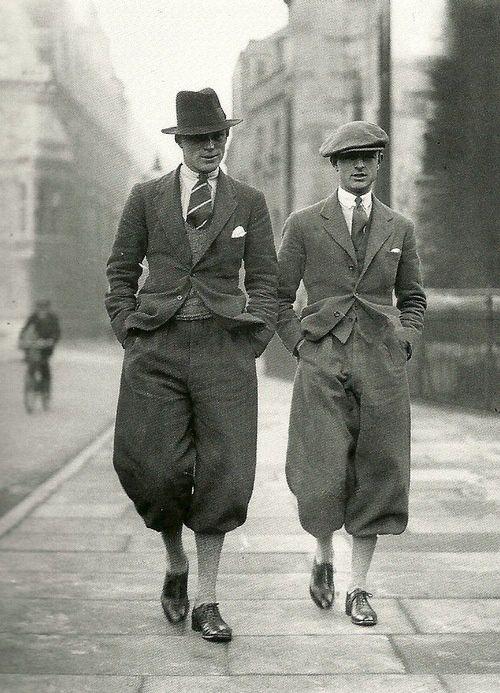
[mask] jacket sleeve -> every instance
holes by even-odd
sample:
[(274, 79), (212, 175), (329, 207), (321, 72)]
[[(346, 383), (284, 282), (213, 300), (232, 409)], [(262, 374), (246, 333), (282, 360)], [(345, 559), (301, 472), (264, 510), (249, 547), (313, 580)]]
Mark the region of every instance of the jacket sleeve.
[(147, 231), (144, 206), (140, 185), (135, 185), (132, 189), (126, 202), (120, 221), (110, 257), (107, 264), (107, 275), (109, 286), (106, 296), (105, 303), (111, 322), (113, 330), (118, 340), (123, 344), (127, 333), (124, 323), (128, 315), (136, 309), (136, 295), (138, 288), (138, 282), (142, 269), (140, 264), (144, 258), (147, 247)]
[(422, 329), (427, 302), (425, 293), (422, 284), (420, 262), (417, 252), (415, 233), (413, 224), (411, 224), (405, 236), (402, 251), (395, 282), (396, 305), (400, 311), (400, 321), (404, 329), (405, 336), (411, 344), (414, 338)]
[(263, 194), (259, 192), (253, 205), (246, 239), (244, 257), (245, 277), (244, 282), (246, 291), (248, 295), (247, 312), (264, 321), (266, 325), (253, 335), (257, 355), (261, 354), (275, 332), (277, 319), (277, 261), (271, 222), (266, 202)]
[(306, 254), (300, 227), (294, 214), (287, 219), (284, 226), (282, 241), (278, 254), (278, 305), (279, 309), (277, 331), (280, 338), (287, 349), (295, 355), (295, 350), (298, 344), (304, 337), (299, 318), (294, 309), (293, 305), (296, 299), (296, 294), (304, 274)]

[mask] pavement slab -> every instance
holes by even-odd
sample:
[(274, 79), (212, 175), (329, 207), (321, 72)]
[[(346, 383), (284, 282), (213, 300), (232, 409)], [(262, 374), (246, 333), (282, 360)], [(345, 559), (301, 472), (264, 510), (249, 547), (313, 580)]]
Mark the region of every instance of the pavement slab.
[(107, 675), (131, 676), (146, 675), (165, 675), (174, 676), (190, 671), (194, 675), (229, 675), (227, 647), (205, 641), (190, 631), (181, 641), (178, 636), (164, 635), (113, 635), (71, 636), (52, 634), (43, 635), (23, 634), (1, 634), (2, 657), (0, 663), (0, 673)]
[(88, 517), (95, 517), (116, 518), (120, 517), (129, 505), (128, 501), (123, 501), (112, 503), (105, 502), (99, 503), (94, 502), (82, 503), (48, 503), (44, 504), (33, 512), (33, 517), (74, 517), (84, 519)]
[(435, 634), (393, 635), (391, 640), (398, 652), (408, 672), (416, 674), (425, 674), (429, 673), (444, 674), (472, 673), (483, 674), (500, 674), (500, 634), (468, 633), (464, 636), (461, 632), (455, 634)]
[(106, 534), (60, 534), (41, 532), (31, 532), (27, 533), (15, 531), (0, 539), (0, 550), (35, 551), (62, 552), (69, 551), (74, 552), (78, 551), (83, 552), (118, 552), (124, 550), (129, 540), (128, 536)]
[(492, 513), (484, 517), (456, 517), (450, 513), (447, 517), (415, 517), (410, 520), (408, 524), (409, 530), (416, 533), (455, 533), (459, 534), (464, 531), (464, 525), (469, 533), (481, 533), (498, 532), (500, 527), (500, 514), (496, 513)]
[(377, 547), (377, 554), (381, 551), (422, 552), (452, 552), (457, 553), (476, 552), (483, 553), (487, 552), (500, 553), (500, 531), (479, 533), (469, 533), (466, 523), (463, 523), (463, 532), (450, 534), (439, 532), (430, 534), (422, 533), (414, 533), (407, 530), (401, 535), (387, 535), (379, 537)]
[(462, 675), (453, 674), (440, 677), (445, 683), (450, 693), (498, 693), (500, 690), (500, 674), (486, 675), (482, 675), (460, 674)]
[(106, 691), (106, 693), (140, 693), (142, 681), (140, 677), (110, 676), (92, 676), (44, 675), (0, 674), (0, 690), (4, 693), (96, 693), (96, 691)]
[(500, 599), (436, 599), (418, 600), (401, 600), (404, 610), (408, 613), (419, 632), (426, 633), (500, 633)]
[[(163, 576), (165, 571), (165, 560), (162, 552), (146, 553), (103, 552), (25, 551), (5, 551), (0, 552), (0, 575), (5, 574), (7, 570), (14, 571), (93, 573), (139, 573), (146, 572), (150, 575)], [(223, 553), (220, 565), (221, 574), (244, 574), (277, 573), (308, 573), (311, 562), (309, 553), (249, 553), (239, 554), (234, 553)], [(194, 575), (198, 571), (195, 552), (187, 552), (190, 563), (190, 573)]]
[(386, 636), (363, 633), (350, 635), (316, 636), (303, 635), (274, 637), (264, 636), (253, 637), (245, 636), (239, 637), (232, 642), (228, 649), (230, 673), (235, 675), (246, 674), (309, 674), (346, 673), (404, 673), (405, 669)]
[(424, 552), (414, 553), (377, 551), (374, 556), (371, 569), (375, 571), (384, 572), (393, 571), (396, 565), (398, 571), (412, 572), (417, 571), (423, 574), (428, 574), (445, 569), (449, 571), (461, 570), (479, 573), (498, 573), (500, 566), (497, 555), (490, 552), (459, 553), (453, 552)]
[(46, 534), (80, 534), (101, 535), (105, 534), (124, 535), (129, 535), (143, 529), (144, 525), (138, 515), (134, 517), (126, 518), (121, 517), (115, 521), (108, 518), (86, 518), (83, 524), (81, 518), (44, 518), (29, 516), (25, 519), (17, 526), (15, 531), (27, 533), (35, 532)]
[(198, 690), (207, 693), (280, 693), (324, 692), (351, 693), (358, 690), (373, 693), (444, 693), (445, 690), (436, 677), (430, 676), (423, 676), (380, 674), (365, 675), (315, 675), (309, 674), (300, 676), (294, 675), (240, 675), (228, 677), (188, 677), (165, 678), (147, 677), (144, 681), (141, 693), (193, 693)]
[[(455, 570), (451, 581), (449, 570), (437, 568), (434, 572), (422, 573), (417, 570), (413, 572), (400, 570), (397, 564), (392, 572), (384, 572), (373, 570), (370, 575), (371, 588), (380, 596), (387, 596), (413, 598), (463, 598), (467, 599), (476, 597), (485, 598), (491, 598), (500, 597), (500, 570), (493, 572), (481, 570), (480, 563), (476, 572), (469, 570)], [(400, 557), (403, 562), (404, 557)]]

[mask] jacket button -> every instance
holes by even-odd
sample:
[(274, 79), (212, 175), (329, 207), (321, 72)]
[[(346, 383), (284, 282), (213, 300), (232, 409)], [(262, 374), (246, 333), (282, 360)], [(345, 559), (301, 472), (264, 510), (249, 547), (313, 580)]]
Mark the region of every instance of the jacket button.
[(350, 265), (349, 268), (350, 271), (354, 271), (355, 269), (354, 265)]
[(177, 300), (182, 300), (183, 298), (183, 296), (182, 295), (178, 295), (177, 298)]
[(340, 315), (341, 314), (337, 311), (335, 311), (334, 314), (335, 317), (339, 317)]

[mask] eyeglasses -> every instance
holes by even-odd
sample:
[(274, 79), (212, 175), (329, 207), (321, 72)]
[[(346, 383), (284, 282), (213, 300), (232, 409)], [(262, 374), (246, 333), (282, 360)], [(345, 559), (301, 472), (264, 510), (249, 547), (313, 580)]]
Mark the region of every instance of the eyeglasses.
[(218, 143), (223, 142), (227, 138), (227, 134), (225, 130), (221, 131), (209, 133), (191, 135), (182, 135), (185, 139), (194, 143), (203, 143), (210, 140), (213, 142)]

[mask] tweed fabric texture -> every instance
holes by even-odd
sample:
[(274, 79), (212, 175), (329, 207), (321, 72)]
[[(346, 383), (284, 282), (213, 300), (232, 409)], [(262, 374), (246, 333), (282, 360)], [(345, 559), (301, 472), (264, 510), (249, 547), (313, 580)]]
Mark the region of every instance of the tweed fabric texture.
[(247, 334), (229, 332), (213, 319), (196, 321), (172, 321), (153, 332), (141, 332), (128, 341), (126, 346), (116, 420), (113, 462), (121, 483), (148, 527), (160, 531), (178, 527), (181, 522), (197, 532), (220, 533), (230, 531), (244, 522), (254, 483), (257, 428), (257, 384), (254, 350)]
[(407, 526), (410, 460), (410, 416), (405, 349), (390, 332), (384, 340), (367, 342), (355, 327), (344, 345), (330, 333), (317, 342), (306, 341), (301, 345), (291, 407), (286, 472), (289, 487), (297, 498), (300, 521), (304, 529), (319, 538), (344, 526), (347, 532), (355, 536), (401, 533)]

